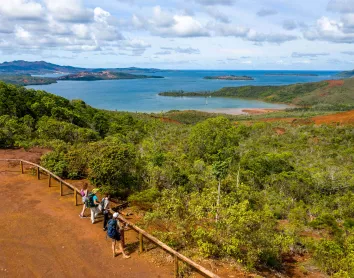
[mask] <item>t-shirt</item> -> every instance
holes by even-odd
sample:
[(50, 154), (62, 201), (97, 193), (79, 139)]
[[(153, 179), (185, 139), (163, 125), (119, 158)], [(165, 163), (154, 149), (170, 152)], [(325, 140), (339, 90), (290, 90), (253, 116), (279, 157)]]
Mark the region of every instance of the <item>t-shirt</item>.
[(95, 194), (93, 197), (93, 201), (95, 205), (97, 201), (98, 203), (98, 198)]

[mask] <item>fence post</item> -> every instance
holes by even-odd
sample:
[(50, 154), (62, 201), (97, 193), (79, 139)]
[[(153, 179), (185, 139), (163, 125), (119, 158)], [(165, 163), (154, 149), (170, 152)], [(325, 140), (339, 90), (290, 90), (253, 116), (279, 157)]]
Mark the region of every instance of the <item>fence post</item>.
[(48, 182), (48, 186), (51, 187), (51, 177), (52, 177), (50, 173), (49, 175)]
[(21, 159), (20, 162), (21, 174), (24, 174), (23, 163)]
[(79, 205), (77, 203), (77, 192), (74, 188), (74, 192), (75, 206)]
[(40, 169), (41, 168), (37, 167), (37, 179), (40, 180)]
[(143, 236), (140, 232), (139, 235), (139, 252), (142, 253), (143, 253), (143, 244), (144, 246), (143, 241)]
[(179, 277), (179, 267), (178, 262), (178, 258), (175, 254), (174, 259), (174, 277), (177, 278)]
[(63, 196), (63, 189), (62, 182), (60, 179), (60, 196)]

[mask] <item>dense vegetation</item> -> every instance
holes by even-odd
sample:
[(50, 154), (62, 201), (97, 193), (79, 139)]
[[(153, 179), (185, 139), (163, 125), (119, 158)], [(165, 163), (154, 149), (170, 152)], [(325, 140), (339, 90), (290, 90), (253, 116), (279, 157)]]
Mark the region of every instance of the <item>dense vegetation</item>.
[(38, 77), (34, 77), (30, 75), (14, 75), (2, 74), (4, 75), (0, 75), (0, 81), (1, 81), (12, 84), (21, 86), (30, 85), (45, 85), (49, 84), (56, 83), (56, 80), (54, 78)]
[(214, 92), (186, 92), (182, 91), (172, 92), (163, 92), (158, 95), (165, 96), (179, 97), (186, 96), (198, 96), (227, 97), (247, 98), (263, 100), (264, 101), (278, 103), (286, 103), (301, 106), (328, 105), (334, 106), (339, 105), (348, 105), (352, 109), (354, 102), (354, 78), (341, 81), (332, 81), (333, 84), (327, 81), (311, 83), (306, 83), (282, 86), (253, 86), (231, 87), (226, 87)]
[[(27, 147), (35, 145), (49, 147), (53, 151), (43, 156), (41, 164), (61, 176), (76, 179), (87, 177), (104, 191), (129, 199), (132, 204), (144, 209), (146, 213), (143, 223), (147, 229), (154, 227), (155, 234), (171, 246), (190, 256), (224, 258), (240, 263), (251, 270), (264, 266), (281, 270), (285, 256), (309, 253), (324, 272), (337, 277), (354, 277), (354, 193), (354, 134), (352, 126), (334, 126), (296, 125), (258, 122), (242, 124), (243, 116), (236, 123), (225, 117), (201, 114), (170, 112), (186, 122), (180, 125), (161, 121), (155, 116), (104, 111), (95, 109), (78, 100), (72, 101), (41, 91), (30, 90), (0, 83), (0, 147), (5, 148), (20, 146)], [(289, 111), (289, 113), (314, 113), (310, 111)]]

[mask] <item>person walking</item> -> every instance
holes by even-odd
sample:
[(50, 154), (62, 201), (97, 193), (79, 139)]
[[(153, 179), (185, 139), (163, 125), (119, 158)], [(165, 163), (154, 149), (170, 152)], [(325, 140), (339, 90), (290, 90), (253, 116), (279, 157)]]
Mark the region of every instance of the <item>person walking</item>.
[[(124, 249), (122, 245), (120, 230), (120, 227), (118, 217), (119, 215), (116, 211), (113, 215), (113, 218), (108, 221), (107, 228), (107, 236), (112, 239), (112, 245), (113, 257), (121, 253), (122, 253), (124, 259), (130, 258), (124, 251)], [(116, 241), (119, 241), (119, 249), (117, 254), (116, 252), (117, 250), (115, 249), (116, 245)]]
[(98, 202), (98, 198), (96, 195), (96, 194), (99, 190), (98, 188), (94, 188), (88, 195), (86, 203), (89, 208), (90, 208), (91, 214), (91, 220), (92, 224), (95, 224), (95, 219), (97, 215), (100, 211), (99, 211), (98, 207), (100, 203)]
[(105, 193), (105, 197), (102, 200), (99, 206), (99, 208), (102, 213), (104, 217), (103, 226), (103, 230), (106, 231), (107, 229), (107, 224), (109, 219), (110, 211), (109, 213), (110, 207), (110, 195), (106, 194)]
[(83, 208), (80, 214), (78, 215), (82, 218), (86, 217), (84, 215), (84, 214), (87, 207), (86, 206), (86, 199), (88, 195), (88, 184), (85, 182), (82, 186), (82, 188), (80, 192), (80, 193), (82, 197)]

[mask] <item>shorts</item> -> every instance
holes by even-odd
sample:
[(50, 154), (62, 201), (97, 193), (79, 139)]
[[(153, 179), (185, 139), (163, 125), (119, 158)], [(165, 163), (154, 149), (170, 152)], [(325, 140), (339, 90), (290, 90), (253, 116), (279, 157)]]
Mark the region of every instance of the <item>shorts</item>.
[(116, 241), (120, 241), (121, 240), (120, 233), (116, 233), (115, 237), (110, 238), (112, 239), (112, 242)]

